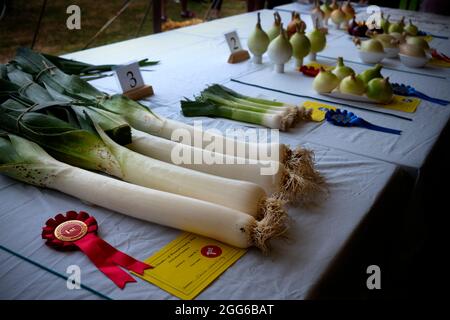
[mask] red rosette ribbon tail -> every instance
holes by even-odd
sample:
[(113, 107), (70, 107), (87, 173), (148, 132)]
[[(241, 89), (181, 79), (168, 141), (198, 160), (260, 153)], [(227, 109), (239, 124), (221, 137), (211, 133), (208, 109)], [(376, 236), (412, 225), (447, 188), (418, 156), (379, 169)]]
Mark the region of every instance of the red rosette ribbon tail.
[(46, 240), (46, 244), (57, 249), (64, 250), (74, 250), (79, 249), (88, 256), (95, 266), (114, 282), (119, 288), (123, 289), (128, 282), (136, 282), (136, 280), (119, 267), (122, 267), (142, 275), (146, 269), (153, 268), (152, 266), (137, 260), (118, 250), (97, 236), (98, 225), (96, 219), (87, 213), (82, 211), (78, 213), (74, 211), (70, 211), (65, 214), (67, 215), (59, 214), (48, 220), (43, 228), (42, 234), (42, 238)]

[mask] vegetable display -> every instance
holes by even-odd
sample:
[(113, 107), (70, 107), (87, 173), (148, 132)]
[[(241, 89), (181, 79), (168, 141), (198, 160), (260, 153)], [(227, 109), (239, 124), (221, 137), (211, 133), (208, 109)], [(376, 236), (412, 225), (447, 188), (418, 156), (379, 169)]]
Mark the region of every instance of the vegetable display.
[(270, 42), (268, 49), (268, 54), (271, 61), (274, 64), (276, 73), (284, 73), (284, 64), (288, 62), (292, 55), (292, 46), (288, 39), (285, 30), (281, 27), (283, 26), (281, 23), (280, 33), (277, 37)]
[(0, 136), (0, 172), (23, 182), (37, 186), (51, 188), (92, 203), (136, 218), (192, 232), (243, 248), (255, 246), (264, 251), (268, 250), (268, 240), (281, 236), (286, 230), (286, 214), (281, 208), (279, 200), (270, 200), (259, 222), (252, 216), (226, 207), (203, 201), (135, 185), (85, 170), (57, 161), (36, 144), (20, 137), (10, 134)]
[(253, 61), (257, 64), (262, 64), (262, 56), (267, 50), (270, 40), (268, 36), (264, 31), (261, 26), (260, 14), (258, 11), (257, 16), (257, 23), (253, 32), (249, 37), (248, 42), (248, 47), (250, 51), (254, 56)]
[(383, 78), (380, 72), (382, 66), (378, 64), (372, 68), (367, 69), (358, 75), (355, 75), (354, 71), (350, 68), (346, 71), (349, 74), (341, 79), (335, 74), (341, 72), (337, 69), (342, 68), (343, 63), (340, 56), (338, 59), (338, 64), (333, 71), (328, 71), (322, 68), (318, 75), (313, 79), (313, 87), (315, 91), (321, 94), (326, 94), (337, 97), (351, 100), (360, 97), (364, 99), (356, 99), (360, 101), (374, 102), (384, 104), (391, 102), (393, 97), (393, 92), (392, 87), (389, 82), (389, 78)]
[[(65, 74), (44, 57), (27, 49), (21, 49), (13, 61), (6, 65), (0, 65), (0, 127), (16, 137), (21, 136), (31, 143), (37, 143), (53, 157), (69, 166), (73, 165), (75, 169), (63, 169), (91, 178), (98, 175), (81, 169), (100, 171), (125, 181), (122, 186), (133, 186), (205, 203), (257, 218), (276, 215), (283, 220), (282, 201), (309, 202), (316, 192), (323, 188), (323, 180), (313, 166), (312, 152), (304, 149), (291, 150), (283, 144), (271, 143), (256, 144), (232, 141), (231, 145), (246, 151), (245, 160), (255, 160), (249, 150), (254, 150), (253, 145), (268, 151), (274, 148), (280, 152), (279, 162), (273, 160), (226, 166), (221, 165), (193, 164), (180, 165), (172, 162), (171, 152), (176, 148), (187, 150), (192, 154), (205, 155), (227, 159), (236, 164), (237, 157), (224, 151), (209, 151), (206, 144), (191, 146), (192, 142), (171, 140), (173, 131), (182, 128), (193, 134), (199, 130), (185, 124), (156, 116), (147, 108), (121, 95), (110, 96), (98, 90), (77, 76)], [(290, 126), (300, 119), (307, 119), (309, 114), (303, 109), (277, 102), (243, 96), (229, 90), (219, 90), (204, 93), (209, 99), (218, 101), (217, 92), (225, 93), (233, 104), (243, 105), (256, 113), (265, 110), (268, 114), (283, 115)], [(280, 168), (271, 175), (261, 175), (260, 170), (267, 165)], [(226, 144), (229, 138), (216, 134), (209, 134), (199, 131), (207, 137), (219, 140)], [(56, 189), (78, 197), (78, 190), (74, 193), (58, 187)], [(107, 202), (99, 199), (100, 203), (86, 199), (84, 194), (80, 198), (102, 205)], [(171, 226), (171, 224), (150, 218), (149, 220)], [(257, 244), (261, 248), (265, 249), (265, 244)], [(273, 193), (277, 198), (270, 198)]]

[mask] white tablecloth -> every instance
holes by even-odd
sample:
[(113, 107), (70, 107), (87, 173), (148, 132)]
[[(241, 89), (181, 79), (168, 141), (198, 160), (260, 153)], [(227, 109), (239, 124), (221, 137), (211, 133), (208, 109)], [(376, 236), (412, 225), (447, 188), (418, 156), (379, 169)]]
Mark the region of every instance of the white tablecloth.
[[(290, 241), (275, 241), (271, 256), (263, 256), (257, 249), (252, 249), (198, 296), (202, 299), (304, 299), (322, 276), (333, 260), (351, 237), (352, 233), (365, 218), (389, 181), (395, 173), (395, 166), (383, 162), (312, 144), (306, 144), (315, 151), (319, 170), (323, 173), (329, 183), (329, 194), (321, 204), (311, 209), (290, 208), (289, 213), (293, 221), (289, 234)], [(50, 216), (70, 210), (85, 210), (96, 217), (99, 224), (99, 235), (113, 246), (139, 259), (145, 259), (157, 251), (177, 236), (179, 231), (138, 220), (97, 207), (90, 207), (78, 200), (55, 191), (37, 188), (0, 176), (1, 201), (0, 206), (0, 244), (5, 247), (67, 277), (66, 270), (69, 265), (78, 265), (81, 269), (81, 280), (84, 285), (113, 299), (174, 299), (171, 295), (151, 284), (139, 279), (137, 283), (129, 283), (124, 290), (119, 289), (107, 278), (80, 252), (61, 253), (46, 246), (40, 236), (41, 228)], [(67, 290), (65, 281), (52, 274), (37, 270), (35, 266), (0, 250), (0, 298), (39, 298), (78, 299), (91, 298), (93, 294), (85, 290)]]
[[(411, 123), (358, 111), (362, 116), (375, 123), (405, 130), (405, 138), (357, 129), (334, 128), (327, 124), (307, 123), (288, 133), (281, 134), (281, 141), (294, 146), (302, 142), (315, 151), (319, 170), (327, 177), (331, 194), (317, 207), (309, 209), (291, 208), (289, 212), (294, 221), (291, 229), (292, 243), (277, 242), (271, 256), (265, 257), (255, 250), (251, 250), (198, 297), (207, 299), (218, 298), (304, 298), (319, 280), (372, 207), (396, 172), (396, 166), (385, 161), (416, 167), (420, 165), (448, 118), (448, 108), (421, 104)], [(66, 55), (89, 63), (123, 63), (140, 58), (161, 59), (161, 65), (146, 68), (154, 71), (143, 72), (145, 82), (153, 85), (156, 94), (145, 102), (160, 114), (188, 122), (194, 121), (181, 116), (178, 100), (198, 94), (206, 85), (215, 82), (224, 83), (245, 93), (276, 98), (289, 102), (299, 102), (298, 98), (257, 89), (230, 82), (231, 78), (259, 81), (272, 85), (282, 84), (290, 77), (289, 89), (304, 93), (310, 91), (311, 79), (303, 78), (290, 67), (285, 75), (274, 75), (267, 64), (258, 67), (249, 61), (234, 65), (227, 64), (228, 50), (222, 34), (235, 28), (241, 36), (243, 44), (256, 23), (255, 13), (249, 13), (183, 29), (145, 37)], [(112, 245), (140, 259), (145, 259), (178, 235), (178, 231), (133, 219), (101, 208), (89, 207), (78, 200), (51, 190), (40, 189), (22, 184), (0, 176), (0, 245), (63, 275), (68, 265), (77, 264), (82, 268), (82, 283), (96, 291), (113, 298), (140, 299), (174, 298), (160, 289), (139, 279), (137, 284), (129, 284), (125, 290), (118, 289), (79, 252), (60, 253), (46, 247), (40, 236), (41, 226), (51, 215), (68, 210), (86, 210), (98, 219), (101, 236)], [(37, 267), (3, 251), (1, 255), (0, 276), (0, 298), (91, 298), (94, 294), (85, 290), (66, 290), (65, 281), (46, 271), (38, 271)], [(108, 92), (119, 92), (115, 78), (109, 77), (92, 82), (96, 86)], [(223, 129), (241, 124), (224, 120), (208, 119), (206, 125)], [(272, 11), (263, 10), (263, 27), (268, 28), (272, 22)], [(430, 83), (438, 95), (442, 92), (438, 83), (433, 84), (428, 76), (426, 82), (412, 83), (418, 87)], [(331, 30), (330, 41), (343, 37), (339, 32)], [(390, 75), (398, 81), (407, 79), (400, 72)], [(289, 13), (282, 13), (284, 21), (289, 20)], [(416, 140), (409, 142), (407, 136), (415, 136)]]

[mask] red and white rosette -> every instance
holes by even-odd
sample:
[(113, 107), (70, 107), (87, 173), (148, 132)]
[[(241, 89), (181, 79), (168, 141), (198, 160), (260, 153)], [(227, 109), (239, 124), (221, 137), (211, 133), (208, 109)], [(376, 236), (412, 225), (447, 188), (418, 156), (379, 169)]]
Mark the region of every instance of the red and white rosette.
[(46, 240), (47, 245), (60, 250), (75, 250), (79, 249), (84, 252), (95, 265), (101, 271), (115, 283), (119, 287), (123, 289), (128, 282), (136, 282), (136, 280), (123, 270), (119, 266), (142, 275), (146, 269), (152, 268), (152, 266), (137, 260), (116, 249), (99, 237), (97, 235), (98, 227), (96, 219), (83, 211), (78, 212), (72, 211), (68, 211), (65, 215), (59, 214), (48, 220), (43, 228), (42, 234), (42, 238)]

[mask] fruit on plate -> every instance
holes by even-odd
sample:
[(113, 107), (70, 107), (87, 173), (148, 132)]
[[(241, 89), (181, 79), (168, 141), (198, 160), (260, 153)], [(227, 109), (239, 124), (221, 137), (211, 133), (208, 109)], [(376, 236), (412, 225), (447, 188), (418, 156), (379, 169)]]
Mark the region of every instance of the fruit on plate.
[(389, 77), (388, 77), (384, 79), (382, 78), (375, 78), (369, 81), (367, 85), (367, 97), (381, 103), (389, 103), (392, 99), (393, 95), (393, 91), (391, 86), (389, 82)]
[(381, 74), (382, 65), (381, 64), (377, 64), (372, 68), (370, 68), (365, 70), (356, 77), (360, 78), (365, 84), (368, 84), (369, 81), (375, 78), (383, 78)]
[(338, 57), (336, 66), (333, 70), (332, 73), (333, 73), (337, 76), (339, 80), (341, 80), (348, 76), (356, 74), (355, 73), (353, 69), (349, 67), (344, 65), (343, 59), (342, 57)]
[(322, 67), (321, 68), (319, 74), (314, 78), (313, 83), (313, 88), (316, 92), (321, 93), (329, 93), (333, 91), (336, 87), (338, 87), (340, 81), (339, 80), (336, 75), (331, 72), (326, 70)]
[(366, 89), (365, 83), (359, 78), (355, 77), (355, 75), (353, 74), (342, 79), (339, 85), (339, 90), (341, 93), (355, 95), (363, 95)]

